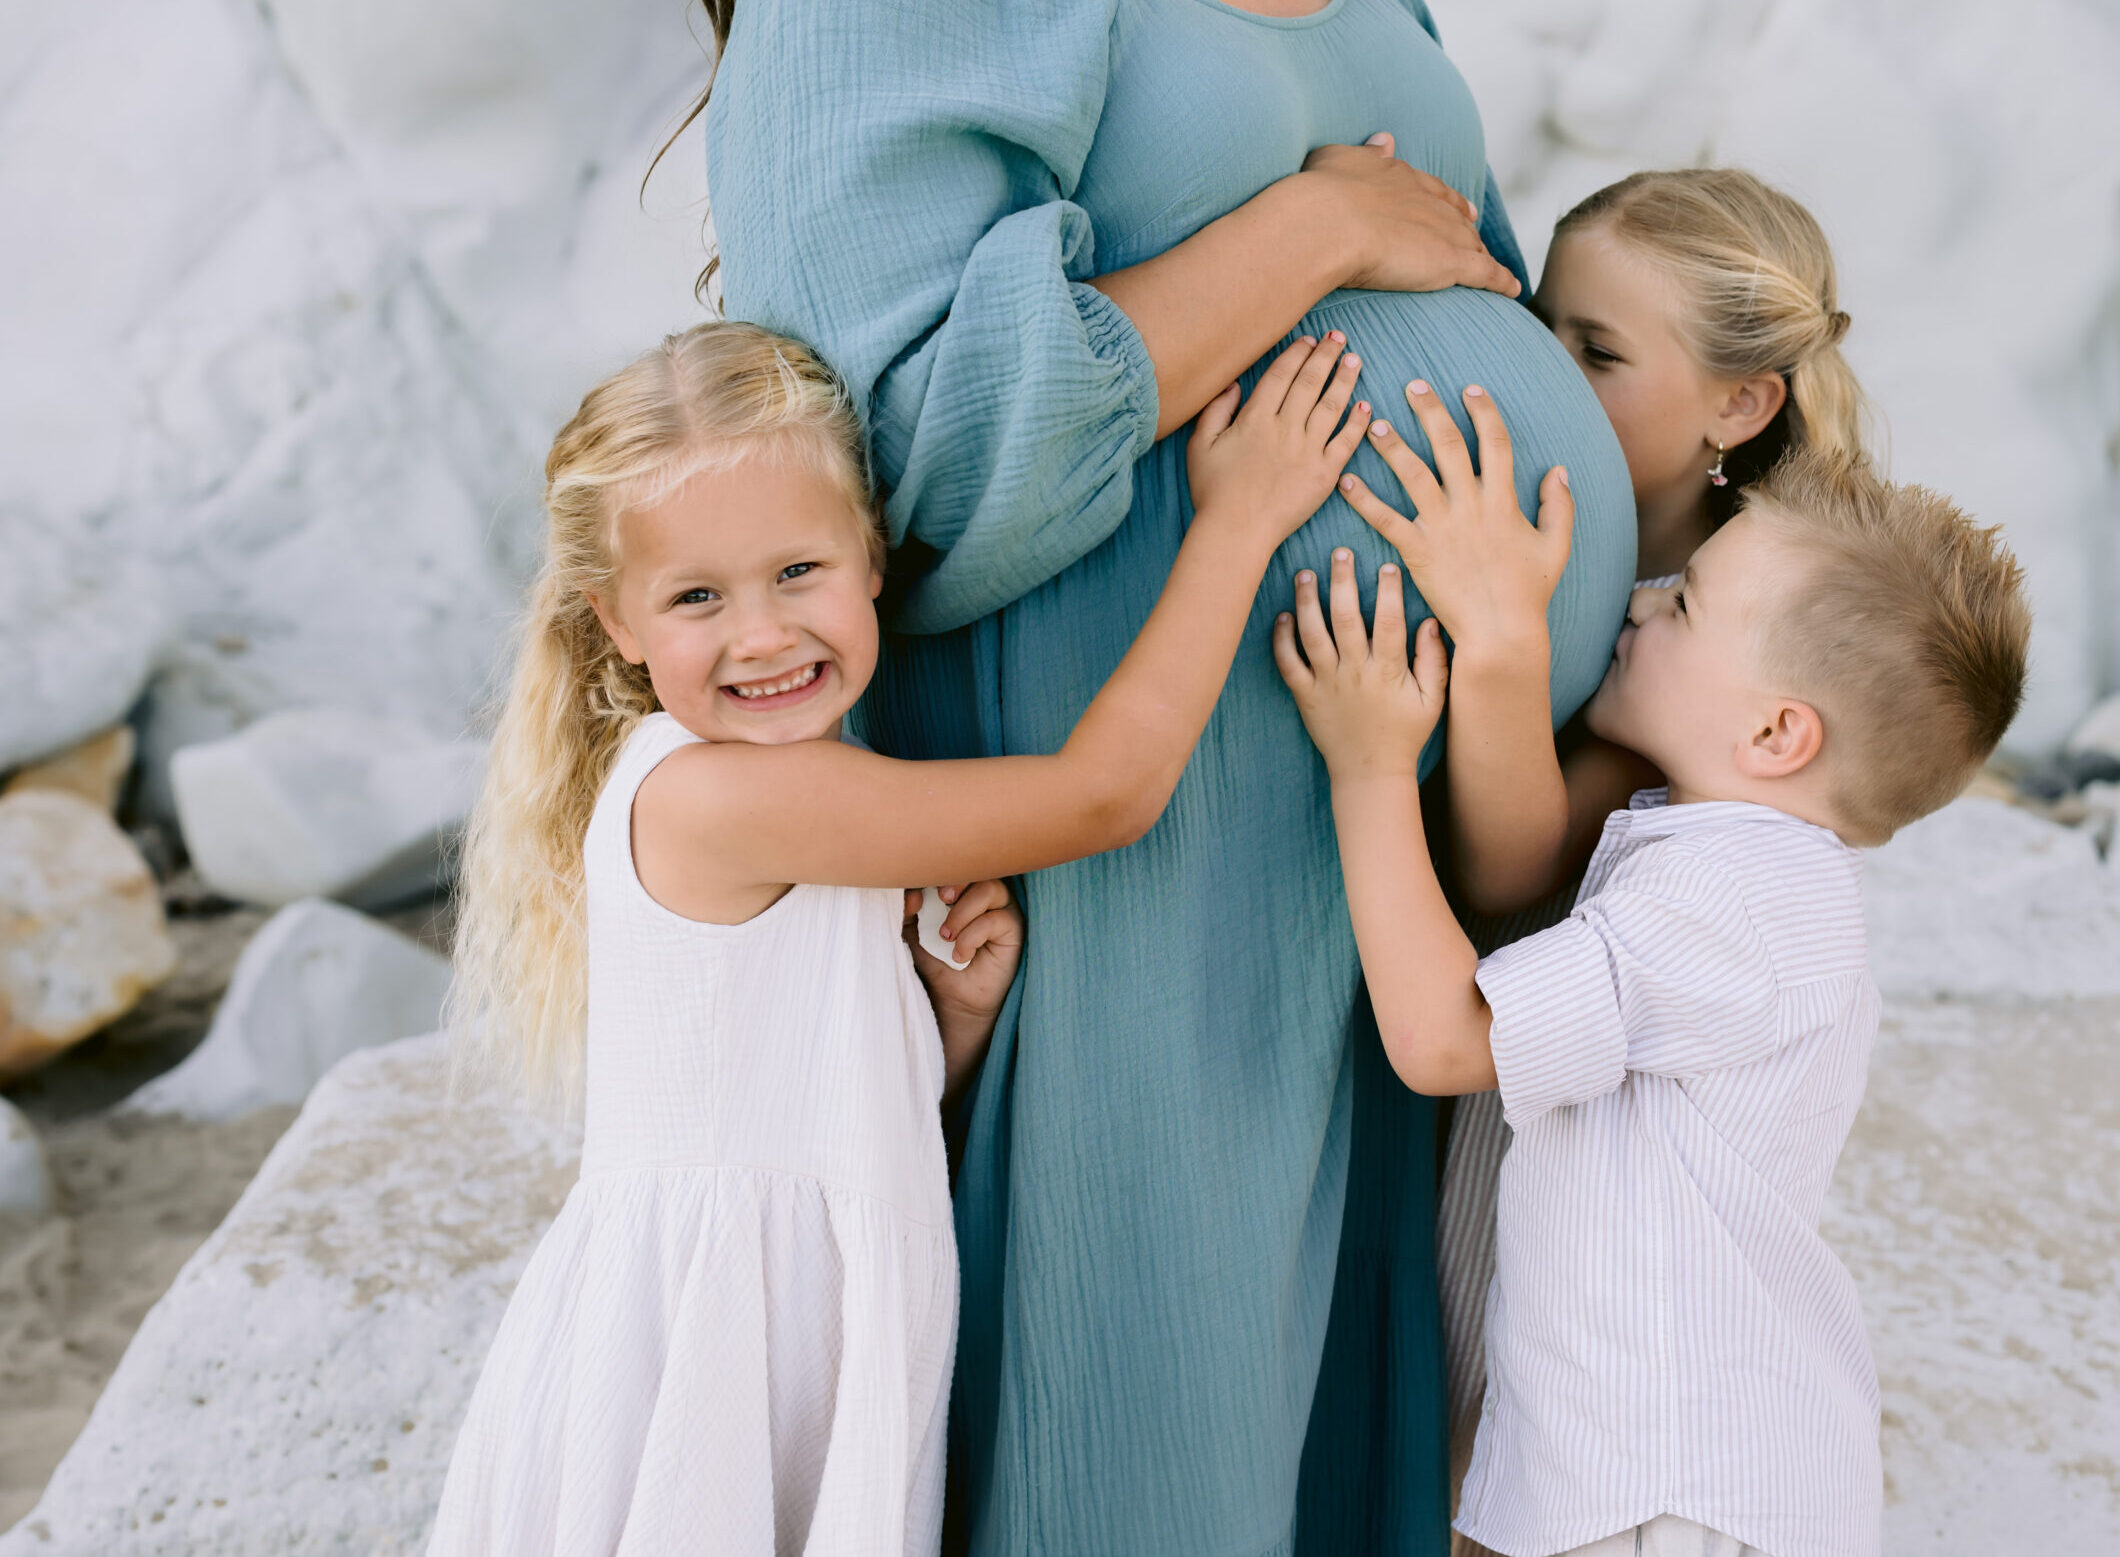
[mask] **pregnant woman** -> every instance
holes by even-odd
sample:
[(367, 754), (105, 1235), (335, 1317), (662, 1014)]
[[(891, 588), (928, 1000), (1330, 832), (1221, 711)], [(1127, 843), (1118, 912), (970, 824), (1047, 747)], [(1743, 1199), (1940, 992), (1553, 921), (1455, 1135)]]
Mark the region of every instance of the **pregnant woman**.
[[(1290, 334), (1341, 330), (1364, 361), (1363, 392), (1409, 436), (1402, 386), (1422, 376), (1453, 402), (1468, 381), (1486, 386), (1510, 420), (1527, 513), (1544, 469), (1565, 462), (1579, 504), (1574, 558), (1552, 608), (1555, 714), (1571, 713), (1601, 678), (1632, 578), (1634, 529), (1627, 467), (1585, 379), (1465, 233), (1455, 248), (1411, 172), (1361, 144), (1383, 131), (1398, 156), (1479, 205), (1485, 247), (1520, 272), (1469, 93), (1436, 44), (1419, 0), (746, 0), (709, 6), (727, 40), (707, 119), (709, 179), (729, 313), (808, 339), (849, 379), (865, 408), (893, 537), (891, 639), (866, 714), (885, 750), (930, 757), (1055, 750), (1148, 614), (1189, 520), (1182, 429), (1216, 391)], [(1024, 883), (1030, 950), (964, 1125), (957, 1211), (963, 1290), (950, 1457), (952, 1544), (980, 1554), (1226, 1556), (1447, 1550), (1447, 1499), (1433, 1245), (1435, 1115), (1389, 1075), (1364, 1000), (1336, 862), (1327, 783), (1271, 661), (1268, 632), (1294, 574), (1348, 545), (1369, 580), (1388, 552), (1336, 496), (1276, 559), (1220, 706), (1162, 823), (1133, 849), (1038, 874)], [(1381, 491), (1395, 488), (1367, 449), (1353, 467)]]

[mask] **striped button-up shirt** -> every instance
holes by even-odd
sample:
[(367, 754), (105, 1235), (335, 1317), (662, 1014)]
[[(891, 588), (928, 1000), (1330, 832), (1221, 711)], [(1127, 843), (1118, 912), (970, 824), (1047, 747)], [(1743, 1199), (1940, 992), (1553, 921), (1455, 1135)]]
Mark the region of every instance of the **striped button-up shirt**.
[(1780, 1557), (1873, 1557), (1880, 1551), (1882, 1486), (1876, 1376), (1853, 1283), (1816, 1231), (1831, 1174), (1860, 1101), (1881, 1004), (1867, 964), (1858, 856), (1829, 831), (1760, 805), (1716, 802), (1669, 806), (1655, 789), (1609, 819), (1571, 918), (1483, 960), (1476, 977), (1492, 1009), (1492, 1047), (1505, 1114), (1516, 1133), (1501, 1172), (1497, 1272), (1488, 1303), (1489, 1384), (1457, 1523), (1466, 1534), (1509, 1557), (1547, 1557), (1670, 1512)]

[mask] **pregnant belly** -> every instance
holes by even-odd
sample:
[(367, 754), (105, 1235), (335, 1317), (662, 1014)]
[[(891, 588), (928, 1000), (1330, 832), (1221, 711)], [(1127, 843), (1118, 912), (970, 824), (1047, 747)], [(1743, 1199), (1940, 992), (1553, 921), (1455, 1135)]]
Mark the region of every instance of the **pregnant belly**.
[[(1607, 666), (1632, 586), (1636, 539), (1631, 483), (1617, 439), (1582, 373), (1562, 347), (1521, 304), (1492, 293), (1460, 288), (1437, 293), (1339, 292), (1327, 298), (1301, 322), (1297, 334), (1340, 329), (1363, 362), (1359, 392), (1425, 457), (1429, 447), (1404, 400), (1403, 386), (1416, 376), (1433, 383), (1470, 442), (1474, 436), (1459, 399), (1465, 385), (1476, 382), (1493, 395), (1513, 436), (1518, 501), (1527, 517), (1536, 513), (1537, 487), (1549, 467), (1566, 464), (1577, 506), (1572, 556), (1549, 611), (1555, 725), (1565, 721), (1596, 688)], [(1335, 546), (1353, 549), (1366, 612), (1373, 610), (1377, 567), (1396, 555), (1341, 497), (1334, 495), (1282, 549), (1266, 579), (1261, 607), (1282, 608), (1292, 596), (1293, 571), (1308, 566), (1323, 574)], [(1397, 480), (1371, 447), (1359, 450), (1350, 468), (1401, 511), (1410, 511)], [(1409, 581), (1406, 597), (1410, 621), (1429, 614)], [(1246, 376), (1247, 393), (1264, 361)]]

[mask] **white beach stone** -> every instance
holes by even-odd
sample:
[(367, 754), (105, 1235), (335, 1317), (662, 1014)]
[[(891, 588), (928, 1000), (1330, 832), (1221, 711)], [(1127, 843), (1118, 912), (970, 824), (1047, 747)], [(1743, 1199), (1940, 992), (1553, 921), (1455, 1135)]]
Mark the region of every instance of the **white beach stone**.
[(22, 768), (9, 779), (0, 793), (9, 794), (35, 789), (67, 791), (88, 800), (108, 812), (114, 812), (136, 755), (137, 737), (129, 725), (120, 724), (42, 762)]
[(341, 710), (318, 708), (276, 713), (225, 739), (182, 748), (171, 760), (170, 775), (179, 822), (195, 867), (216, 890), (238, 900), (272, 906), (311, 896), (335, 897), (362, 907), (381, 907), (430, 891), (442, 881), (443, 848), (475, 800), (484, 753), (483, 742), (437, 740), (415, 726)]
[(6, 1098), (0, 1098), (0, 1214), (13, 1213), (41, 1216), (51, 1211), (54, 1186), (42, 1142), (33, 1125)]
[(2086, 715), (2069, 736), (2065, 744), (2067, 750), (2073, 753), (2094, 752), (2120, 760), (2120, 695), (2113, 695), (2103, 700)]
[(2120, 996), (2120, 871), (2100, 856), (2094, 831), (2065, 827), (1995, 799), (1968, 796), (1913, 824), (1866, 858), (1865, 887), (1872, 967), (1886, 994), (1918, 999), (1952, 997), (2010, 1000)]
[[(0, 771), (53, 756), (119, 721), (137, 701), (173, 632), (158, 583), (135, 561), (118, 556), (92, 531), (71, 533), (46, 525), (12, 507), (0, 509), (0, 620), (0, 667), (5, 667), (6, 693), (0, 700)], [(5, 405), (5, 370), (0, 368), (0, 407)], [(6, 451), (6, 435), (0, 432), (0, 452)], [(0, 325), (0, 347), (8, 334)]]
[(130, 1109), (212, 1120), (231, 1119), (264, 1106), (301, 1102), (327, 1070), (351, 1052), (434, 1029), (451, 976), (448, 961), (399, 933), (353, 910), (317, 898), (289, 904), (259, 929), (239, 959), (208, 1036), (179, 1066), (138, 1089), (126, 1102)]
[(274, 1557), (297, 1551), (324, 1557), (384, 1557), (421, 1551), (459, 1422), (510, 1292), (575, 1176), (575, 1137), (555, 1122), (490, 1096), (453, 1104), (447, 1096), (443, 1037), (435, 1034), (354, 1054), (322, 1081), (242, 1198), (146, 1318), (83, 1430), (30, 1514), (0, 1539), (0, 1557)]
[(138, 849), (100, 807), (72, 793), (34, 790), (0, 797), (0, 974), (0, 1081), (22, 1074), (129, 1010), (142, 994), (172, 971), (176, 959), (154, 879)]

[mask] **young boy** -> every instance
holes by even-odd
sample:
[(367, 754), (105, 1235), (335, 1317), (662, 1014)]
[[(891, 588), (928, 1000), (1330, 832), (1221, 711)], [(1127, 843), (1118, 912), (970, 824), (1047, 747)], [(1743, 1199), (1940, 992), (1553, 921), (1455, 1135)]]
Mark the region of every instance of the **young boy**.
[(1410, 666), (1398, 569), (1381, 570), (1373, 641), (1363, 628), (1349, 553), (1333, 555), (1329, 629), (1313, 575), (1298, 575), (1295, 613), (1277, 622), (1275, 655), (1329, 771), (1351, 913), (1384, 1045), (1401, 1079), (1424, 1094), (1499, 1090), (1515, 1137), (1501, 1176), (1497, 1275), (1488, 1305), (1488, 1391), (1457, 1521), (1463, 1534), (1509, 1557), (1876, 1557), (1882, 1536), (1877, 1387), (1855, 1291), (1815, 1227), (1862, 1089), (1880, 1001), (1867, 971), (1856, 845), (1871, 845), (1955, 795), (2011, 722), (2021, 696), (2029, 621), (2015, 562), (1997, 540), (1935, 494), (1883, 482), (1862, 465), (1805, 456), (1776, 470), (1692, 559), (1676, 589), (1639, 591), (1587, 720), (1594, 734), (1653, 763), (1669, 781), (1606, 821), (1572, 918), (1479, 962), (1446, 903), (1426, 850), (1417, 783), (1418, 759), (1448, 700), (1452, 825), (1460, 867), (1490, 903), (1552, 876), (1577, 829), (1550, 732), (1544, 613), (1567, 553), (1571, 509), (1562, 472), (1548, 474), (1536, 530), (1517, 509), (1504, 426), (1489, 397), (1467, 390), (1483, 476), (1441, 401), (1420, 384), (1408, 396), (1435, 456), (1434, 473), (1381, 421), (1372, 435), (1417, 510), (1410, 522), (1349, 477), (1342, 492), (1393, 543), (1456, 646), (1448, 668), (1435, 621), (1421, 623)]

